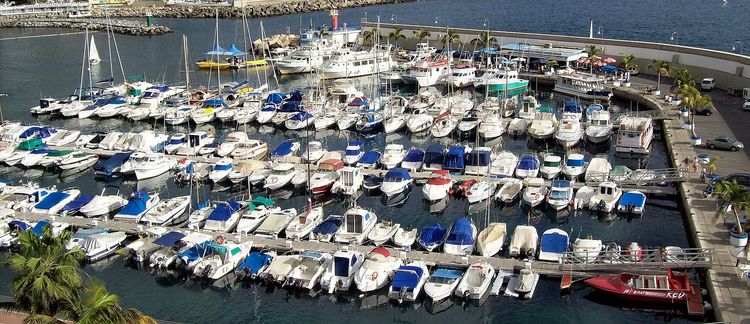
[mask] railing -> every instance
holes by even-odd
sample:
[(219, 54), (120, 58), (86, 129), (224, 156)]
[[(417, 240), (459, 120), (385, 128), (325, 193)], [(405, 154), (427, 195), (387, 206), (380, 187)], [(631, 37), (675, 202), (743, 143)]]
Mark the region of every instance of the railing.
[[(609, 179), (608, 181), (613, 182), (619, 185), (634, 185), (638, 186), (653, 185), (664, 185), (669, 183), (685, 181), (686, 179), (687, 169), (683, 168), (668, 168), (664, 169), (649, 169), (644, 172), (633, 172), (628, 175), (619, 174), (615, 174), (615, 171), (605, 172), (593, 172), (586, 173), (594, 179)], [(603, 181), (587, 181), (587, 184), (595, 185)]]
[(716, 251), (710, 248), (688, 248), (670, 247), (654, 249), (647, 249), (632, 251), (626, 249), (622, 250), (618, 248), (614, 249), (608, 249), (595, 255), (589, 255), (585, 252), (566, 252), (560, 259), (560, 271), (577, 271), (590, 272), (602, 271), (611, 272), (615, 270), (622, 272), (632, 272), (662, 270), (673, 268), (703, 268), (712, 266)]

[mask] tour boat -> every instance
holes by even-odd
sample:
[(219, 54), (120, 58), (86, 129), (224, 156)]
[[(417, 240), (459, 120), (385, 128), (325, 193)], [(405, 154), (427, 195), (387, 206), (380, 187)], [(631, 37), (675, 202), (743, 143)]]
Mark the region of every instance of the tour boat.
[(526, 178), (533, 178), (538, 176), (540, 168), (539, 158), (534, 153), (524, 153), (520, 158), (517, 166), (515, 172), (517, 178), (525, 179)]
[(565, 162), (562, 168), (562, 172), (568, 179), (572, 180), (576, 180), (579, 176), (583, 174), (586, 169), (586, 163), (584, 159), (584, 155), (579, 153), (571, 153), (566, 156)]
[(540, 172), (545, 179), (554, 179), (559, 175), (562, 170), (562, 159), (560, 156), (550, 153), (544, 155)]
[(331, 265), (333, 257), (328, 253), (306, 251), (299, 254), (300, 259), (294, 270), (290, 271), (282, 285), (302, 289), (311, 290), (316, 287), (326, 269)]
[(424, 290), (427, 296), (431, 298), (433, 303), (439, 302), (450, 297), (461, 281), (464, 274), (462, 270), (439, 268), (430, 275), (429, 280), (424, 285)]
[(515, 171), (519, 159), (517, 155), (511, 151), (503, 150), (502, 152), (496, 153), (490, 165), (489, 172), (491, 176), (496, 176), (505, 178), (512, 177)]
[(557, 129), (558, 122), (553, 108), (549, 106), (542, 106), (538, 108), (533, 120), (532, 120), (528, 130), (529, 135), (533, 138), (539, 140), (549, 139), (553, 136)]
[(612, 169), (610, 162), (605, 158), (597, 157), (593, 157), (590, 161), (586, 169), (585, 174), (585, 180), (587, 183), (596, 182), (601, 182), (609, 180), (609, 175)]
[(131, 194), (126, 205), (114, 216), (114, 220), (133, 222), (138, 222), (145, 213), (159, 202), (158, 192), (151, 195), (145, 192), (138, 191)]
[(499, 223), (493, 222), (480, 232), (477, 238), (476, 248), (479, 254), (484, 257), (491, 257), (497, 254), (502, 250), (507, 232), (506, 225), (505, 223)]
[(429, 178), (426, 183), (423, 187), (423, 192), (424, 198), (431, 202), (441, 200), (447, 197), (450, 190), (453, 186), (453, 181), (450, 176), (448, 170), (438, 170), (432, 172)]
[(622, 190), (618, 187), (616, 183), (610, 182), (601, 182), (598, 186), (596, 192), (590, 200), (588, 205), (590, 210), (595, 210), (605, 212), (611, 212), (616, 206), (617, 201), (619, 200), (622, 195)]
[(609, 295), (623, 299), (648, 303), (662, 303), (666, 304), (687, 303), (691, 302), (702, 307), (700, 285), (690, 282), (687, 274), (674, 274), (670, 268), (665, 275), (657, 274), (644, 275), (624, 273), (617, 275), (600, 276), (586, 279), (585, 283)]
[(574, 74), (561, 74), (556, 76), (554, 91), (567, 95), (583, 99), (592, 100), (600, 100), (609, 101), (613, 95), (611, 88), (606, 85), (607, 80), (605, 78), (586, 73), (576, 73)]
[(447, 230), (441, 224), (437, 223), (430, 226), (424, 227), (421, 231), (419, 235), (418, 241), (420, 245), (427, 251), (431, 252), (439, 247), (444, 243)]
[(276, 165), (270, 175), (265, 179), (264, 188), (272, 190), (276, 190), (281, 188), (290, 183), (291, 179), (295, 176), (297, 172), (293, 164), (289, 163), (282, 163)]
[(335, 293), (337, 291), (348, 291), (352, 285), (354, 280), (354, 276), (361, 267), (365, 259), (365, 255), (361, 252), (357, 251), (346, 250), (342, 251), (338, 251), (333, 254), (333, 262), (330, 263), (321, 277), (320, 282), (321, 288), (331, 294)]
[(147, 211), (138, 222), (144, 223), (150, 226), (174, 226), (182, 223), (187, 220), (186, 213), (190, 203), (190, 195), (186, 196), (178, 196), (162, 200), (152, 208)]
[(495, 196), (495, 200), (498, 200), (506, 204), (509, 204), (516, 200), (519, 195), (523, 189), (523, 180), (512, 178), (508, 178), (498, 191)]
[(354, 276), (354, 282), (359, 290), (366, 293), (380, 289), (388, 285), (395, 274), (395, 270), (399, 268), (402, 264), (402, 260), (391, 255), (387, 249), (382, 247), (376, 247), (368, 254), (364, 262)]
[(415, 80), (419, 88), (421, 88), (433, 86), (444, 80), (450, 73), (449, 61), (445, 59), (435, 59), (430, 58), (417, 61), (411, 68), (408, 76)]
[(406, 153), (401, 163), (401, 167), (411, 172), (417, 172), (421, 170), (424, 163), (425, 152), (418, 148), (413, 147)]
[[(95, 217), (105, 215), (107, 215), (112, 212), (118, 210), (127, 204), (128, 200), (121, 196), (118, 188), (110, 186), (106, 186), (102, 190), (100, 194), (93, 197), (90, 202), (82, 206), (78, 211), (87, 217)], [(112, 188), (116, 190), (114, 193), (108, 193), (108, 188)]]
[(388, 295), (391, 300), (395, 300), (400, 303), (405, 302), (414, 302), (419, 296), (425, 284), (430, 277), (427, 265), (422, 261), (414, 261), (402, 266), (395, 270), (395, 275), (388, 291)]
[(380, 163), (387, 169), (391, 169), (397, 167), (402, 161), (406, 153), (402, 144), (389, 144), (386, 145), (383, 153), (380, 158)]
[(563, 230), (555, 228), (551, 228), (543, 232), (540, 244), (538, 259), (543, 261), (560, 262), (560, 260), (567, 251), (568, 253), (569, 239), (568, 233)]
[(485, 262), (471, 264), (464, 274), (454, 292), (455, 295), (462, 298), (475, 300), (479, 300), (485, 297), (495, 276), (495, 270), (493, 266)]
[(348, 210), (344, 215), (344, 221), (341, 227), (334, 237), (336, 243), (361, 244), (366, 239), (368, 234), (374, 228), (377, 221), (377, 217), (375, 213), (369, 210), (357, 206)]
[(378, 246), (382, 245), (390, 240), (400, 228), (400, 224), (394, 222), (390, 220), (382, 220), (376, 224), (375, 228), (368, 234), (368, 238), (374, 245)]
[(547, 204), (554, 208), (555, 210), (559, 211), (569, 207), (573, 204), (573, 188), (569, 180), (552, 180), (551, 188), (547, 197)]
[(617, 211), (621, 213), (627, 213), (639, 215), (643, 214), (643, 210), (645, 206), (646, 200), (646, 195), (639, 191), (629, 191), (624, 193), (623, 193), (621, 197), (617, 207)]
[(532, 257), (536, 254), (538, 238), (537, 229), (533, 226), (523, 225), (519, 225), (515, 228), (509, 247), (509, 255), (512, 257), (522, 257), (520, 256)]
[(652, 119), (648, 117), (626, 117), (620, 124), (617, 132), (615, 150), (617, 152), (643, 154), (648, 154), (650, 149), (654, 133), (652, 123)]
[(370, 75), (388, 71), (394, 64), (390, 55), (390, 46), (383, 48), (376, 46), (368, 51), (354, 51), (348, 48), (344, 48), (334, 51), (329, 59), (324, 62), (317, 71), (322, 79), (328, 79), (347, 78)]
[(610, 139), (613, 132), (613, 127), (611, 119), (610, 111), (601, 109), (603, 110), (594, 110), (588, 118), (585, 132), (587, 140), (593, 143), (602, 143)]

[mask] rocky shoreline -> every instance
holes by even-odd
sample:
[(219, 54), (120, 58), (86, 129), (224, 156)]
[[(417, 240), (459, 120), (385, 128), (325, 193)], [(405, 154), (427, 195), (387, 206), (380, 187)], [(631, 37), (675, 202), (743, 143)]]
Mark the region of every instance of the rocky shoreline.
[[(99, 18), (84, 18), (42, 17), (23, 17), (23, 19), (4, 17), (0, 19), (0, 28), (66, 28), (82, 30), (89, 29), (87, 30), (98, 31), (105, 30), (107, 27), (106, 20)], [(168, 27), (162, 26), (147, 26), (145, 22), (133, 20), (117, 19), (111, 20), (111, 28), (114, 33), (142, 36), (143, 35), (160, 35), (172, 32)]]

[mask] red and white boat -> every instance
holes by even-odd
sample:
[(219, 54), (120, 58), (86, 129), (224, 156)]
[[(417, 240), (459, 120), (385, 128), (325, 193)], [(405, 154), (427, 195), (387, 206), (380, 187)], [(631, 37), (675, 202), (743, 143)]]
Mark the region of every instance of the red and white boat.
[(339, 176), (337, 170), (343, 168), (344, 162), (338, 159), (328, 159), (319, 163), (318, 170), (313, 173), (310, 179), (310, 188), (313, 194), (320, 194), (329, 191)]
[(432, 172), (431, 176), (423, 187), (424, 198), (430, 201), (438, 201), (444, 199), (448, 194), (450, 190), (453, 186), (453, 181), (450, 176), (448, 170), (438, 170)]
[(624, 299), (634, 301), (654, 303), (681, 304), (687, 303), (689, 313), (699, 312), (703, 311), (700, 287), (697, 283), (691, 283), (688, 278), (687, 274), (674, 274), (670, 268), (666, 275), (642, 275), (623, 273), (623, 274), (590, 278), (585, 280), (585, 283), (597, 289), (614, 296)]

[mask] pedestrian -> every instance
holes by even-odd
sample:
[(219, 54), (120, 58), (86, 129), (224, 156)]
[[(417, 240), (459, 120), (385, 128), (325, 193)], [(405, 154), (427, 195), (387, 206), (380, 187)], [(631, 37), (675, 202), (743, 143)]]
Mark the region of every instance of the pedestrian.
[(707, 169), (703, 168), (700, 173), (700, 178), (702, 182), (705, 181), (705, 174), (706, 170)]
[(693, 165), (693, 171), (696, 172), (698, 171), (698, 167), (697, 163), (694, 162)]

